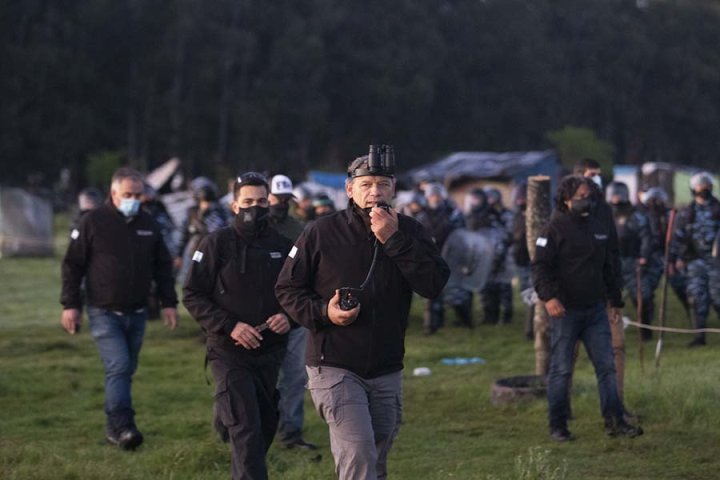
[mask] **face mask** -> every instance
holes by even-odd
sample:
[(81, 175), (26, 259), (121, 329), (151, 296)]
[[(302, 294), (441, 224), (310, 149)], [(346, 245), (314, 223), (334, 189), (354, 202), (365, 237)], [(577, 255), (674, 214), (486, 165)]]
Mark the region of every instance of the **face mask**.
[(595, 175), (589, 178), (600, 188), (602, 188), (602, 179), (600, 175)]
[(289, 210), (289, 206), (285, 204), (278, 204), (269, 206), (269, 213), (271, 217), (280, 221), (285, 220), (288, 216)]
[(267, 224), (269, 212), (269, 208), (267, 207), (254, 206), (247, 208), (239, 208), (235, 220), (236, 226), (241, 232), (248, 233), (255, 233), (264, 229)]
[(588, 197), (583, 199), (575, 200), (571, 200), (571, 213), (581, 217), (585, 217), (589, 216), (591, 210), (594, 205), (594, 201)]
[(124, 216), (129, 217), (136, 216), (140, 208), (141, 203), (139, 199), (127, 198), (123, 198), (120, 202), (118, 209)]
[(693, 192), (694, 196), (706, 200), (710, 199), (711, 195), (711, 191), (706, 189), (704, 189), (698, 192)]

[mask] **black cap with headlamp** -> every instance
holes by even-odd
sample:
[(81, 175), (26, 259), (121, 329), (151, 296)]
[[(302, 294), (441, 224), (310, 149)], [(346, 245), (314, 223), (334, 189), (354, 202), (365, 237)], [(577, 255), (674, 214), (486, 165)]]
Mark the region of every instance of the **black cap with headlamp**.
[(367, 162), (363, 162), (355, 168), (349, 170), (347, 174), (348, 178), (355, 178), (363, 176), (379, 176), (394, 177), (395, 169), (394, 148), (390, 145), (370, 145), (367, 158)]

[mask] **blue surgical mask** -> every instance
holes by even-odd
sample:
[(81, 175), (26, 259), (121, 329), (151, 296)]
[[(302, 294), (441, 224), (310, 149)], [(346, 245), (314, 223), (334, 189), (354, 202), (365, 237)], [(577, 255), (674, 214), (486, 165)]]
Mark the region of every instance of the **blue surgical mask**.
[(118, 209), (124, 216), (129, 217), (135, 216), (139, 211), (141, 203), (139, 199), (129, 198), (122, 198), (120, 202)]
[(599, 187), (602, 188), (602, 177), (599, 175), (595, 175), (589, 178)]

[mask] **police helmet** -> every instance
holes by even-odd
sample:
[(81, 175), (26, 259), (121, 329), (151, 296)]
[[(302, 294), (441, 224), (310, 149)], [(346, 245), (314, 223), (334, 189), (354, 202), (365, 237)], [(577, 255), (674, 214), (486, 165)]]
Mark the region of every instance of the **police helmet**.
[(689, 185), (691, 190), (695, 191), (702, 187), (709, 187), (709, 190), (712, 190), (714, 183), (713, 177), (706, 171), (702, 171), (695, 174), (690, 178)]
[(615, 181), (609, 184), (606, 191), (606, 201), (609, 203), (616, 203), (613, 200), (617, 199), (617, 203), (624, 203), (629, 203), (630, 199), (628, 186), (624, 183)]
[(641, 192), (639, 196), (641, 203), (647, 206), (652, 205), (662, 205), (666, 206), (669, 202), (669, 197), (663, 188), (659, 187), (650, 187), (646, 192)]
[(212, 202), (216, 201), (216, 193), (214, 188), (210, 185), (202, 185), (193, 192), (193, 196), (197, 202), (205, 201)]
[(502, 202), (502, 194), (498, 189), (493, 187), (485, 188), (485, 192), (488, 203), (492, 205), (501, 204)]

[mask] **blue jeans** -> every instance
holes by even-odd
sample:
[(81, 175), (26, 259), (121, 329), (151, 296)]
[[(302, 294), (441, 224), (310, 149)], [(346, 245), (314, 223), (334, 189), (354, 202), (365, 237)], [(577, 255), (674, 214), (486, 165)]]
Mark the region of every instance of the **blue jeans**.
[(573, 352), (578, 339), (582, 341), (594, 367), (599, 389), (601, 412), (604, 418), (623, 419), (624, 408), (618, 394), (611, 340), (611, 334), (605, 305), (601, 303), (587, 308), (567, 308), (564, 317), (550, 317), (551, 356), (548, 383), (549, 423), (551, 429), (566, 429), (569, 415), (569, 381), (571, 377)]
[(132, 407), (131, 390), (132, 377), (138, 365), (138, 358), (144, 336), (147, 314), (145, 309), (133, 313), (125, 314), (88, 306), (87, 311), (91, 333), (97, 346), (104, 366), (105, 380), (105, 412), (107, 416), (107, 427), (109, 433), (118, 433), (124, 429), (134, 425), (134, 411)]
[(304, 359), (305, 355), (306, 330), (303, 326), (291, 330), (288, 334), (287, 350), (280, 369), (277, 387), (280, 394), (279, 409), (279, 435), (281, 441), (288, 442), (301, 437), (304, 420), (304, 395), (307, 378)]

